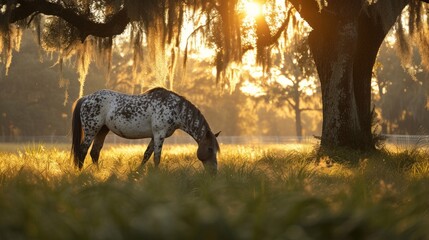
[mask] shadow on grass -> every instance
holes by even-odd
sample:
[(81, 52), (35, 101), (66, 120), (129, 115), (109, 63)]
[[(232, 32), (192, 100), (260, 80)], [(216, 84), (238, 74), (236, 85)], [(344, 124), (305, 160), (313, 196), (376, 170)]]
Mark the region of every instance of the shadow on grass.
[(336, 163), (352, 168), (359, 167), (368, 164), (379, 164), (383, 166), (399, 172), (405, 172), (410, 170), (418, 163), (429, 159), (429, 152), (420, 146), (416, 145), (404, 149), (388, 147), (383, 147), (383, 148), (370, 151), (364, 151), (347, 148), (323, 148), (319, 146), (316, 146), (313, 151), (314, 157), (316, 164), (322, 164), (328, 167)]

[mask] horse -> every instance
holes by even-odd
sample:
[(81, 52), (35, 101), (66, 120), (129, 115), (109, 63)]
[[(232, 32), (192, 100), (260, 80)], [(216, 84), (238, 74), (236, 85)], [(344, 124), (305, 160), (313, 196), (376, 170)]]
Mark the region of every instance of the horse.
[(177, 129), (181, 129), (192, 137), (198, 143), (197, 157), (203, 164), (205, 170), (215, 174), (217, 170), (217, 154), (220, 150), (217, 138), (220, 132), (214, 134), (211, 130), (208, 123), (198, 108), (185, 98), (174, 92), (161, 88), (154, 88), (142, 94), (136, 95), (130, 95), (104, 89), (78, 99), (75, 103), (72, 115), (72, 139), (71, 156), (75, 166), (81, 170), (90, 145), (92, 144), (90, 155), (94, 164), (98, 165), (98, 160), (106, 135), (110, 131), (123, 138), (132, 139), (151, 138), (142, 158), (141, 168), (154, 153), (154, 165), (157, 169), (160, 162), (162, 148), (165, 138), (170, 137)]

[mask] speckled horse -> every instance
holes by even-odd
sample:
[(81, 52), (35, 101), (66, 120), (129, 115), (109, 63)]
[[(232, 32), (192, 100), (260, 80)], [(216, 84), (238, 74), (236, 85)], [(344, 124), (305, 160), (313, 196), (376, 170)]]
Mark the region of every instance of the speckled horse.
[(161, 88), (156, 88), (140, 95), (129, 95), (107, 90), (101, 90), (81, 98), (75, 103), (72, 122), (72, 155), (75, 165), (81, 170), (89, 148), (92, 142), (92, 148), (90, 153), (93, 163), (98, 164), (99, 155), (107, 133), (111, 131), (122, 137), (130, 139), (152, 138), (143, 156), (142, 166), (147, 162), (153, 153), (155, 167), (159, 166), (162, 146), (165, 139), (173, 134), (176, 129), (181, 129), (193, 137), (198, 144), (197, 156), (202, 162), (206, 170), (217, 172), (217, 154), (219, 147), (216, 137), (221, 133), (213, 134), (205, 118), (193, 104), (183, 97), (171, 91)]

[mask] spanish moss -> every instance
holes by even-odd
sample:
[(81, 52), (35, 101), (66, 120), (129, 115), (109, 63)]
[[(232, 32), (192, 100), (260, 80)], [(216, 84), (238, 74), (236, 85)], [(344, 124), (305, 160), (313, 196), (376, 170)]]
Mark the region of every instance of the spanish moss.
[[(57, 53), (59, 71), (62, 72), (62, 65), (67, 59), (72, 61), (79, 75), (80, 95), (84, 93), (85, 81), (91, 62), (106, 69), (106, 80), (109, 84), (109, 77), (112, 70), (112, 58), (118, 38), (128, 35), (127, 40), (132, 53), (132, 79), (127, 82), (140, 86), (163, 86), (173, 90), (177, 61), (182, 58), (186, 62), (188, 51), (198, 51), (198, 44), (205, 44), (216, 51), (212, 61), (216, 71), (216, 81), (220, 86), (232, 91), (241, 78), (242, 58), (247, 51), (255, 51), (258, 64), (268, 73), (272, 61), (273, 49), (277, 51), (285, 51), (294, 34), (305, 28), (295, 12), (301, 12), (296, 1), (279, 2), (274, 0), (255, 1), (261, 12), (250, 19), (245, 20), (245, 10), (241, 9), (244, 0), (144, 0), (73, 0), (55, 1), (41, 0), (36, 3), (32, 1), (19, 1), (8, 0), (1, 3), (0, 23), (1, 37), (0, 41), (1, 61), (6, 75), (12, 59), (12, 53), (19, 50), (20, 40), (23, 30), (28, 28), (36, 32), (38, 42), (45, 51)], [(427, 67), (429, 60), (425, 57), (429, 51), (427, 46), (428, 18), (422, 17), (429, 7), (418, 0), (412, 0), (406, 3), (386, 0), (362, 0), (353, 2), (369, 17), (374, 18), (388, 30), (393, 22), (397, 22), (396, 28), (398, 47), (405, 64), (410, 58), (413, 48), (407, 36), (412, 36), (417, 39), (422, 56), (422, 63)], [(337, 10), (333, 1), (315, 0), (309, 1), (318, 13), (329, 14)], [(403, 9), (406, 4), (408, 14), (398, 16), (397, 12)], [(60, 76), (60, 86), (66, 87), (65, 81)], [(189, 26), (195, 30), (190, 33), (183, 30)], [(18, 11), (24, 8), (33, 9), (33, 12)]]

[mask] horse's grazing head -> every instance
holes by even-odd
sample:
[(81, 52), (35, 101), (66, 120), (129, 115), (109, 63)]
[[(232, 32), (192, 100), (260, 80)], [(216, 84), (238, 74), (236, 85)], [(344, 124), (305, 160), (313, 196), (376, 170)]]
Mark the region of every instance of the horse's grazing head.
[(197, 156), (199, 160), (203, 163), (205, 170), (212, 174), (216, 174), (217, 172), (217, 154), (220, 149), (218, 144), (217, 137), (220, 133), (220, 132), (214, 134), (210, 131), (207, 131), (205, 135), (198, 145)]

